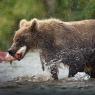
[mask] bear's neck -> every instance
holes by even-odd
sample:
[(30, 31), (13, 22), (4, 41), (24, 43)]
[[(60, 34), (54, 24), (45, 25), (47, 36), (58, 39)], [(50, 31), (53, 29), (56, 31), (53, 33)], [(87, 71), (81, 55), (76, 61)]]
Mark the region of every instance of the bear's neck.
[(37, 42), (37, 47), (42, 50), (47, 50), (45, 51), (50, 50), (52, 50), (50, 51), (54, 50), (55, 46), (54, 48), (54, 40), (53, 36), (50, 35), (46, 33), (38, 33), (37, 36), (38, 41)]

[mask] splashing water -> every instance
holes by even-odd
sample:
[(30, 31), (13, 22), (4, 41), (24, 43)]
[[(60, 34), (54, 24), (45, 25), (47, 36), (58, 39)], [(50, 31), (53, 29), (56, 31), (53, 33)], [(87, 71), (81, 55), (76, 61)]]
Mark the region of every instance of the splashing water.
[[(16, 61), (12, 63), (14, 64), (10, 65), (10, 63), (8, 63), (0, 64), (0, 82), (9, 81), (13, 80), (17, 78), (21, 78), (22, 76), (22, 78), (29, 77), (27, 78), (31, 77), (29, 78), (36, 76), (35, 79), (39, 78), (38, 79), (38, 81), (40, 77), (41, 79), (39, 80), (47, 80), (51, 78), (51, 75), (48, 69), (45, 69), (45, 71), (43, 71), (41, 66), (39, 54), (38, 52), (34, 53), (28, 53), (25, 57), (25, 58), (20, 61)], [(65, 66), (61, 64), (60, 63), (61, 67), (59, 67), (59, 73), (58, 75), (59, 79), (63, 79), (63, 78), (67, 77), (69, 72), (68, 67), (63, 67)]]

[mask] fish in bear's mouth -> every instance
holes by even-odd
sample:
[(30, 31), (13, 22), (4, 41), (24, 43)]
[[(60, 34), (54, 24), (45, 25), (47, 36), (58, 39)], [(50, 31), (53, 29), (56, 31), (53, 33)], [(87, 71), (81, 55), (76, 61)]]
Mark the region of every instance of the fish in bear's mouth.
[(25, 56), (27, 48), (28, 47), (24, 46), (22, 47), (18, 50), (17, 51), (15, 54), (16, 55), (12, 55), (15, 59), (21, 61), (19, 60), (23, 59), (24, 55)]
[(20, 60), (25, 56), (27, 47), (25, 46), (24, 46), (20, 48), (16, 53), (14, 57), (18, 60)]

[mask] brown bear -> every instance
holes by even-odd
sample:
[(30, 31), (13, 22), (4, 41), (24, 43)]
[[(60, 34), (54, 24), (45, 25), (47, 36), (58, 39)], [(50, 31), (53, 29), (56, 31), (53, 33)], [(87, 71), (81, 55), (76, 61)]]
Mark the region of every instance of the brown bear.
[[(52, 19), (41, 20), (35, 19), (30, 20), (32, 21), (21, 20), (20, 23), (19, 29), (17, 30), (13, 39), (13, 43), (10, 49), (8, 50), (9, 54), (16, 58), (16, 59), (21, 60), (29, 50), (35, 50), (39, 49), (40, 51), (41, 62), (44, 71), (44, 65), (49, 66), (50, 71), (54, 79), (58, 79), (58, 64), (62, 63), (67, 66), (69, 67), (69, 75), (70, 77), (74, 76), (77, 72), (81, 72), (85, 71), (87, 73), (92, 77), (95, 77), (95, 57), (94, 59), (95, 53), (95, 20), (91, 19), (92, 20), (84, 20), (80, 21), (66, 22), (56, 19), (50, 18)], [(24, 51), (21, 50), (22, 46), (24, 50)]]

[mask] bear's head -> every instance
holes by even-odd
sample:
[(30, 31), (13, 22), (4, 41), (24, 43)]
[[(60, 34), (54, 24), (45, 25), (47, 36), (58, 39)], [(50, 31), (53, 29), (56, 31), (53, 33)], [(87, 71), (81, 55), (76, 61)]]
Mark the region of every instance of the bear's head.
[(30, 21), (27, 21), (23, 19), (23, 20), (20, 21), (19, 29), (17, 30), (15, 34), (13, 39), (13, 43), (9, 50), (8, 49), (9, 54), (18, 60), (21, 60), (27, 52), (29, 49), (30, 51), (31, 46), (33, 50), (34, 49), (36, 49), (34, 48), (38, 46), (36, 46), (37, 44), (37, 38), (36, 40), (37, 34), (36, 36), (37, 32), (36, 34), (37, 30), (37, 19), (34, 19)]

